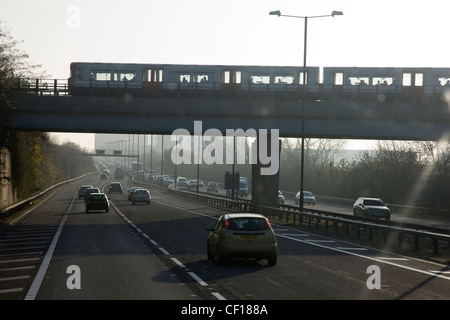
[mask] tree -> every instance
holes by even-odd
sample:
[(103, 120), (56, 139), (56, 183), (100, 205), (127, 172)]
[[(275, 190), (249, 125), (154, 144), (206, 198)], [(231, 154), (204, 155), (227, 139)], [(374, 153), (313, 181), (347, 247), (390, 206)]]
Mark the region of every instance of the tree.
[[(0, 21), (0, 151), (2, 155), (6, 155), (7, 151), (13, 148), (16, 141), (13, 132), (15, 126), (13, 118), (14, 109), (17, 102), (17, 93), (14, 89), (14, 85), (18, 78), (38, 78), (43, 76), (44, 72), (40, 71), (41, 65), (34, 65), (29, 62), (29, 55), (17, 47), (21, 42), (14, 39), (10, 34), (3, 21)], [(4, 167), (4, 163), (0, 162), (0, 172)], [(0, 160), (5, 157), (0, 157)]]

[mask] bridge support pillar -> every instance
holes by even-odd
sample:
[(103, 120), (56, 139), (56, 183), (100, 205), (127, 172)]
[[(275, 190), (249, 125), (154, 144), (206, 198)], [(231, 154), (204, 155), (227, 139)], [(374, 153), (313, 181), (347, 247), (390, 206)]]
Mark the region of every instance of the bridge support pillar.
[[(279, 167), (274, 175), (261, 175), (261, 168), (266, 168), (270, 166), (270, 164), (265, 165), (261, 164), (259, 156), (256, 164), (252, 164), (252, 182), (251, 187), (252, 202), (257, 205), (270, 206), (274, 207), (278, 207), (279, 176)], [(267, 156), (272, 154), (270, 139), (270, 134), (267, 137)], [(281, 141), (278, 139), (278, 149), (277, 160), (279, 165), (280, 161)], [(254, 142), (254, 147), (259, 148), (258, 140)], [(258, 156), (259, 154), (259, 149), (258, 149)], [(260, 137), (256, 138), (260, 139)]]

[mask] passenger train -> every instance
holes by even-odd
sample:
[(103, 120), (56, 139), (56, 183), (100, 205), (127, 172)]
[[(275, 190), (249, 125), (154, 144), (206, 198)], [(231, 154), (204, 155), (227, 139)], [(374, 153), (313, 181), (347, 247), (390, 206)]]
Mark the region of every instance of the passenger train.
[(141, 96), (178, 96), (182, 95), (193, 96), (250, 96), (258, 97), (279, 96), (285, 98), (301, 99), (305, 92), (308, 99), (324, 100), (337, 98), (348, 99), (367, 99), (380, 101), (402, 99), (431, 99), (439, 101), (446, 90), (450, 90), (450, 68), (419, 68), (337, 67), (321, 67), (307, 66), (305, 78), (303, 67), (285, 66), (245, 66), (205, 65), (153, 64), (93, 63), (72, 62), (70, 67), (69, 90), (72, 95), (122, 95), (126, 93)]

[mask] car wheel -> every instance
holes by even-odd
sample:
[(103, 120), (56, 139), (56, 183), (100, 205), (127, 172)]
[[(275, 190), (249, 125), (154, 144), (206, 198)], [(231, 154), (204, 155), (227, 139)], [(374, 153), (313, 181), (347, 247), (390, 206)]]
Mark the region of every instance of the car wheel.
[(134, 202), (133, 200), (132, 205), (135, 205), (135, 201)]
[(277, 254), (275, 254), (267, 258), (267, 261), (270, 266), (272, 266), (276, 265), (277, 261)]
[(106, 213), (110, 212), (109, 211), (109, 209), (106, 209)]
[(87, 209), (84, 211), (87, 213), (89, 213), (89, 210)]

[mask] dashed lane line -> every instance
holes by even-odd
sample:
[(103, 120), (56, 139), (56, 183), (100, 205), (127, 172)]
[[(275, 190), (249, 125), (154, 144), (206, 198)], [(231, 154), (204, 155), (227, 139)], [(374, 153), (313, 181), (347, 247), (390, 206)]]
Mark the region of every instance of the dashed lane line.
[[(114, 208), (118, 215), (124, 219), (131, 226), (142, 236), (148, 240), (151, 244), (158, 248), (163, 254), (167, 256), (171, 256), (171, 254), (166, 250), (163, 247), (159, 246), (157, 242), (150, 238), (143, 230), (138, 227), (133, 223), (116, 207), (114, 203), (110, 201), (110, 203)], [(181, 268), (201, 286), (208, 286), (208, 284), (204, 281), (196, 274), (188, 270), (185, 265), (180, 262), (179, 260), (174, 257), (169, 258), (177, 265)], [(214, 297), (219, 300), (225, 300), (227, 299), (217, 292), (210, 292)], [(183, 209), (179, 208), (177, 209)], [(186, 210), (189, 211), (191, 210)]]

